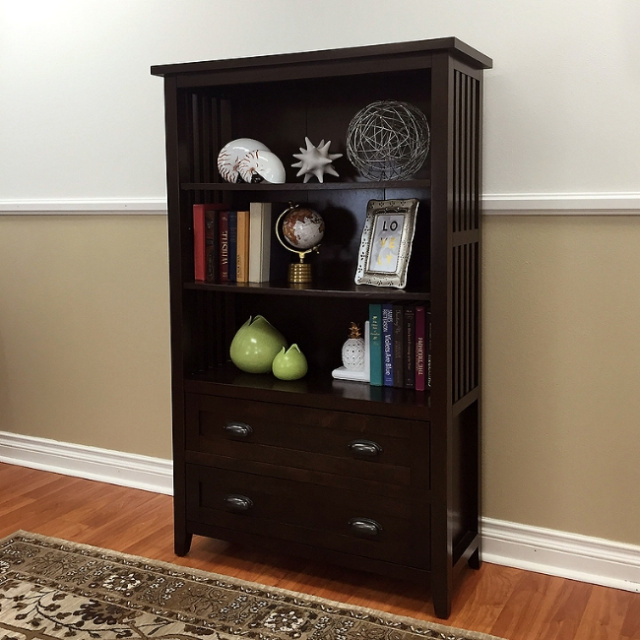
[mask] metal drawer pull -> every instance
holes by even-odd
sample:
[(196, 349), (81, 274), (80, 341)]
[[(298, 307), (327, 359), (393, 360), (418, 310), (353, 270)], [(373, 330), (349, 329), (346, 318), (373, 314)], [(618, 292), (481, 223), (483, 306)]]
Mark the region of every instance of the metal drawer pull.
[(233, 439), (245, 439), (252, 435), (253, 431), (252, 427), (250, 425), (238, 422), (228, 422), (223, 428), (227, 436)]
[(378, 443), (367, 440), (353, 440), (348, 446), (354, 456), (360, 458), (375, 458), (384, 452), (382, 448)]
[(378, 536), (383, 530), (381, 525), (374, 520), (366, 518), (353, 518), (349, 521), (349, 525), (353, 533), (359, 536), (370, 538)]
[(229, 494), (224, 497), (224, 501), (228, 509), (232, 511), (240, 513), (249, 511), (253, 506), (253, 501), (248, 497), (243, 495), (237, 494)]

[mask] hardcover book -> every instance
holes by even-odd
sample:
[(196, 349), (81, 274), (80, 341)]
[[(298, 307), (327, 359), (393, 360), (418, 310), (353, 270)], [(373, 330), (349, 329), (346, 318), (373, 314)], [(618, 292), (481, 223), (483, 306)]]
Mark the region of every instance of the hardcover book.
[(229, 248), (229, 211), (221, 211), (218, 216), (218, 282), (225, 283), (229, 281), (229, 257), (230, 253)]
[(383, 382), (384, 386), (393, 386), (394, 382), (393, 326), (393, 306), (387, 303), (382, 305), (381, 309), (382, 313), (381, 317), (382, 335), (383, 371)]
[(217, 211), (223, 210), (227, 207), (221, 204), (205, 204), (197, 203), (192, 206), (193, 226), (194, 252), (194, 279), (197, 281), (209, 281), (207, 274), (213, 272), (217, 272), (216, 265), (208, 265), (208, 257), (215, 253), (215, 246), (210, 246), (217, 235), (214, 229), (207, 229), (207, 216), (211, 221), (215, 216)]
[(424, 391), (426, 387), (427, 381), (426, 368), (427, 364), (426, 360), (427, 356), (426, 331), (426, 309), (422, 304), (415, 307), (415, 389), (419, 391)]
[(380, 304), (369, 304), (369, 328), (370, 380), (370, 384), (374, 386), (383, 386), (382, 347), (381, 307)]
[(248, 282), (249, 261), (249, 210), (237, 211), (237, 235), (236, 258), (236, 280), (239, 284)]
[(229, 251), (228, 260), (228, 278), (229, 282), (237, 282), (237, 213), (235, 210), (228, 213), (228, 247)]
[(425, 321), (426, 327), (425, 331), (426, 335), (426, 386), (429, 390), (432, 385), (432, 363), (431, 352), (432, 348), (431, 337), (431, 311), (426, 311), (426, 319)]
[(410, 304), (405, 307), (404, 312), (404, 332), (403, 336), (404, 344), (404, 386), (407, 388), (415, 388), (415, 352), (416, 348), (415, 331), (415, 306)]
[(404, 309), (402, 304), (394, 304), (392, 309), (393, 317), (393, 386), (404, 388), (405, 350), (404, 338), (405, 334)]
[(249, 273), (248, 278), (249, 282), (259, 283), (269, 281), (270, 277), (271, 245), (271, 203), (259, 202), (250, 202), (249, 229)]

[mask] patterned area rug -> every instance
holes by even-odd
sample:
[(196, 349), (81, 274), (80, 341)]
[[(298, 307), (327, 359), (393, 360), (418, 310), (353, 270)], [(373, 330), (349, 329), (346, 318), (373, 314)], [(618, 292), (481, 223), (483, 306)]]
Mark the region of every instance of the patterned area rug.
[(222, 576), (24, 532), (18, 532), (0, 542), (0, 640), (100, 639), (150, 639), (183, 640), (197, 638), (216, 640), (432, 640), (491, 640), (491, 636), (390, 615)]

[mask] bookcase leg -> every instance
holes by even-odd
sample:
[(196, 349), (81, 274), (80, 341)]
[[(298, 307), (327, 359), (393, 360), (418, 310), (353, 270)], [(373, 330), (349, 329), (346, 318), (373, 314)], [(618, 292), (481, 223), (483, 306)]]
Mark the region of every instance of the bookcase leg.
[(470, 556), (468, 562), (469, 567), (476, 570), (480, 569), (481, 565), (480, 552), (477, 548)]
[(184, 531), (180, 531), (176, 530), (174, 537), (174, 550), (176, 555), (180, 556), (184, 556), (189, 552), (192, 540), (192, 534), (188, 532)]
[(440, 588), (433, 591), (432, 596), (435, 615), (442, 619), (448, 619), (451, 613), (451, 595), (448, 589), (444, 588)]

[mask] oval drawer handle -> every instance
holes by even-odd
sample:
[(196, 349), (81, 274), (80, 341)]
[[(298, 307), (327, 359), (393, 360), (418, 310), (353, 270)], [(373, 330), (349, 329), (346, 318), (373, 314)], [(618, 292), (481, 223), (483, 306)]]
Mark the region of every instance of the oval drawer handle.
[(377, 457), (382, 454), (383, 450), (379, 444), (373, 441), (365, 440), (353, 440), (348, 446), (354, 457), (371, 459)]
[(253, 506), (253, 501), (248, 497), (243, 495), (237, 494), (229, 494), (224, 497), (224, 501), (228, 509), (232, 511), (240, 513), (249, 511)]
[(349, 526), (354, 534), (363, 537), (371, 538), (376, 537), (383, 531), (382, 526), (374, 520), (367, 518), (353, 518), (349, 520)]
[(248, 424), (237, 422), (230, 422), (225, 424), (223, 428), (227, 436), (232, 439), (245, 439), (252, 435), (253, 431), (252, 427)]

